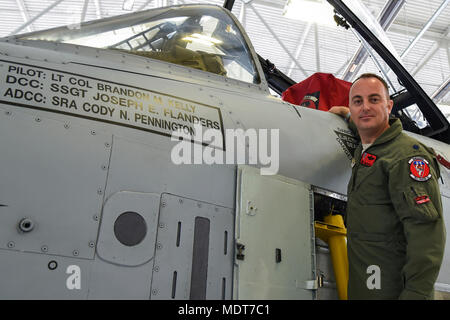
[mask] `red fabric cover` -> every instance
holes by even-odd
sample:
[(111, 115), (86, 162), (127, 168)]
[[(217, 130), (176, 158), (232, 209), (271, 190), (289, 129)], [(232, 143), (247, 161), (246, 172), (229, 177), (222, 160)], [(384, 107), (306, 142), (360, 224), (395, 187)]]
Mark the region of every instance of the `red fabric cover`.
[(333, 106), (349, 106), (349, 93), (351, 82), (349, 82), (335, 78), (332, 74), (324, 73), (316, 73), (306, 79), (288, 88), (282, 95), (282, 100), (301, 106), (327, 111)]

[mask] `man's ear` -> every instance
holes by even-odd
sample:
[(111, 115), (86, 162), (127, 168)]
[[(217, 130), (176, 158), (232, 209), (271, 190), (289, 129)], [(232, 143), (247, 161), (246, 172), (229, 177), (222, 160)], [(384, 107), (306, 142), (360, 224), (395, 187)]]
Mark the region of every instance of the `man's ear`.
[(394, 100), (388, 100), (388, 104), (387, 106), (389, 115), (390, 114), (393, 107), (394, 102), (392, 101)]

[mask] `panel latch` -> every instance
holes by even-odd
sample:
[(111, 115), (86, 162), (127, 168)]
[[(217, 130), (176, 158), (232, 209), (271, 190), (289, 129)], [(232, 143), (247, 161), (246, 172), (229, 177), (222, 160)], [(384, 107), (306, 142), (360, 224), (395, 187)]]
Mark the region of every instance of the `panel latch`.
[(239, 260), (244, 260), (245, 254), (244, 256), (243, 252), (245, 249), (245, 245), (239, 243), (235, 244), (237, 245), (237, 254), (236, 258)]

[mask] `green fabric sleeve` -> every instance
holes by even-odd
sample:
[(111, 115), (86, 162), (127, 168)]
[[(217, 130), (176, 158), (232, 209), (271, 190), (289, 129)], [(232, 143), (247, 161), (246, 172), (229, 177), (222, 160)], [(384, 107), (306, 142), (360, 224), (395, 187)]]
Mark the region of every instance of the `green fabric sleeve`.
[(419, 293), (406, 289), (404, 289), (399, 297), (399, 300), (433, 300), (434, 296), (434, 289), (432, 292), (429, 296), (424, 296), (423, 294)]
[[(426, 181), (416, 181), (410, 175), (410, 165), (407, 159), (399, 160), (389, 171), (389, 190), (395, 210), (403, 227), (404, 234), (406, 241), (406, 262), (402, 270), (402, 275), (405, 288), (399, 298), (404, 299), (429, 299), (433, 294), (433, 289), (443, 258), (445, 243), (445, 227), (442, 216), (442, 207), (438, 181), (438, 173), (431, 164), (435, 164), (432, 159), (422, 156), (429, 161), (432, 177)], [(421, 196), (428, 196), (430, 201), (418, 204), (416, 199)]]

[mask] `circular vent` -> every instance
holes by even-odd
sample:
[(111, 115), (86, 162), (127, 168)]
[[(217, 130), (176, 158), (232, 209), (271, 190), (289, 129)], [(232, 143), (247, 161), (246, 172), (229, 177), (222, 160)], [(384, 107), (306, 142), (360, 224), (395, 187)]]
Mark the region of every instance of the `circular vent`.
[(147, 232), (147, 228), (145, 220), (141, 215), (135, 212), (124, 212), (117, 218), (114, 224), (114, 233), (116, 237), (119, 242), (126, 246), (134, 246), (140, 243), (145, 237)]

